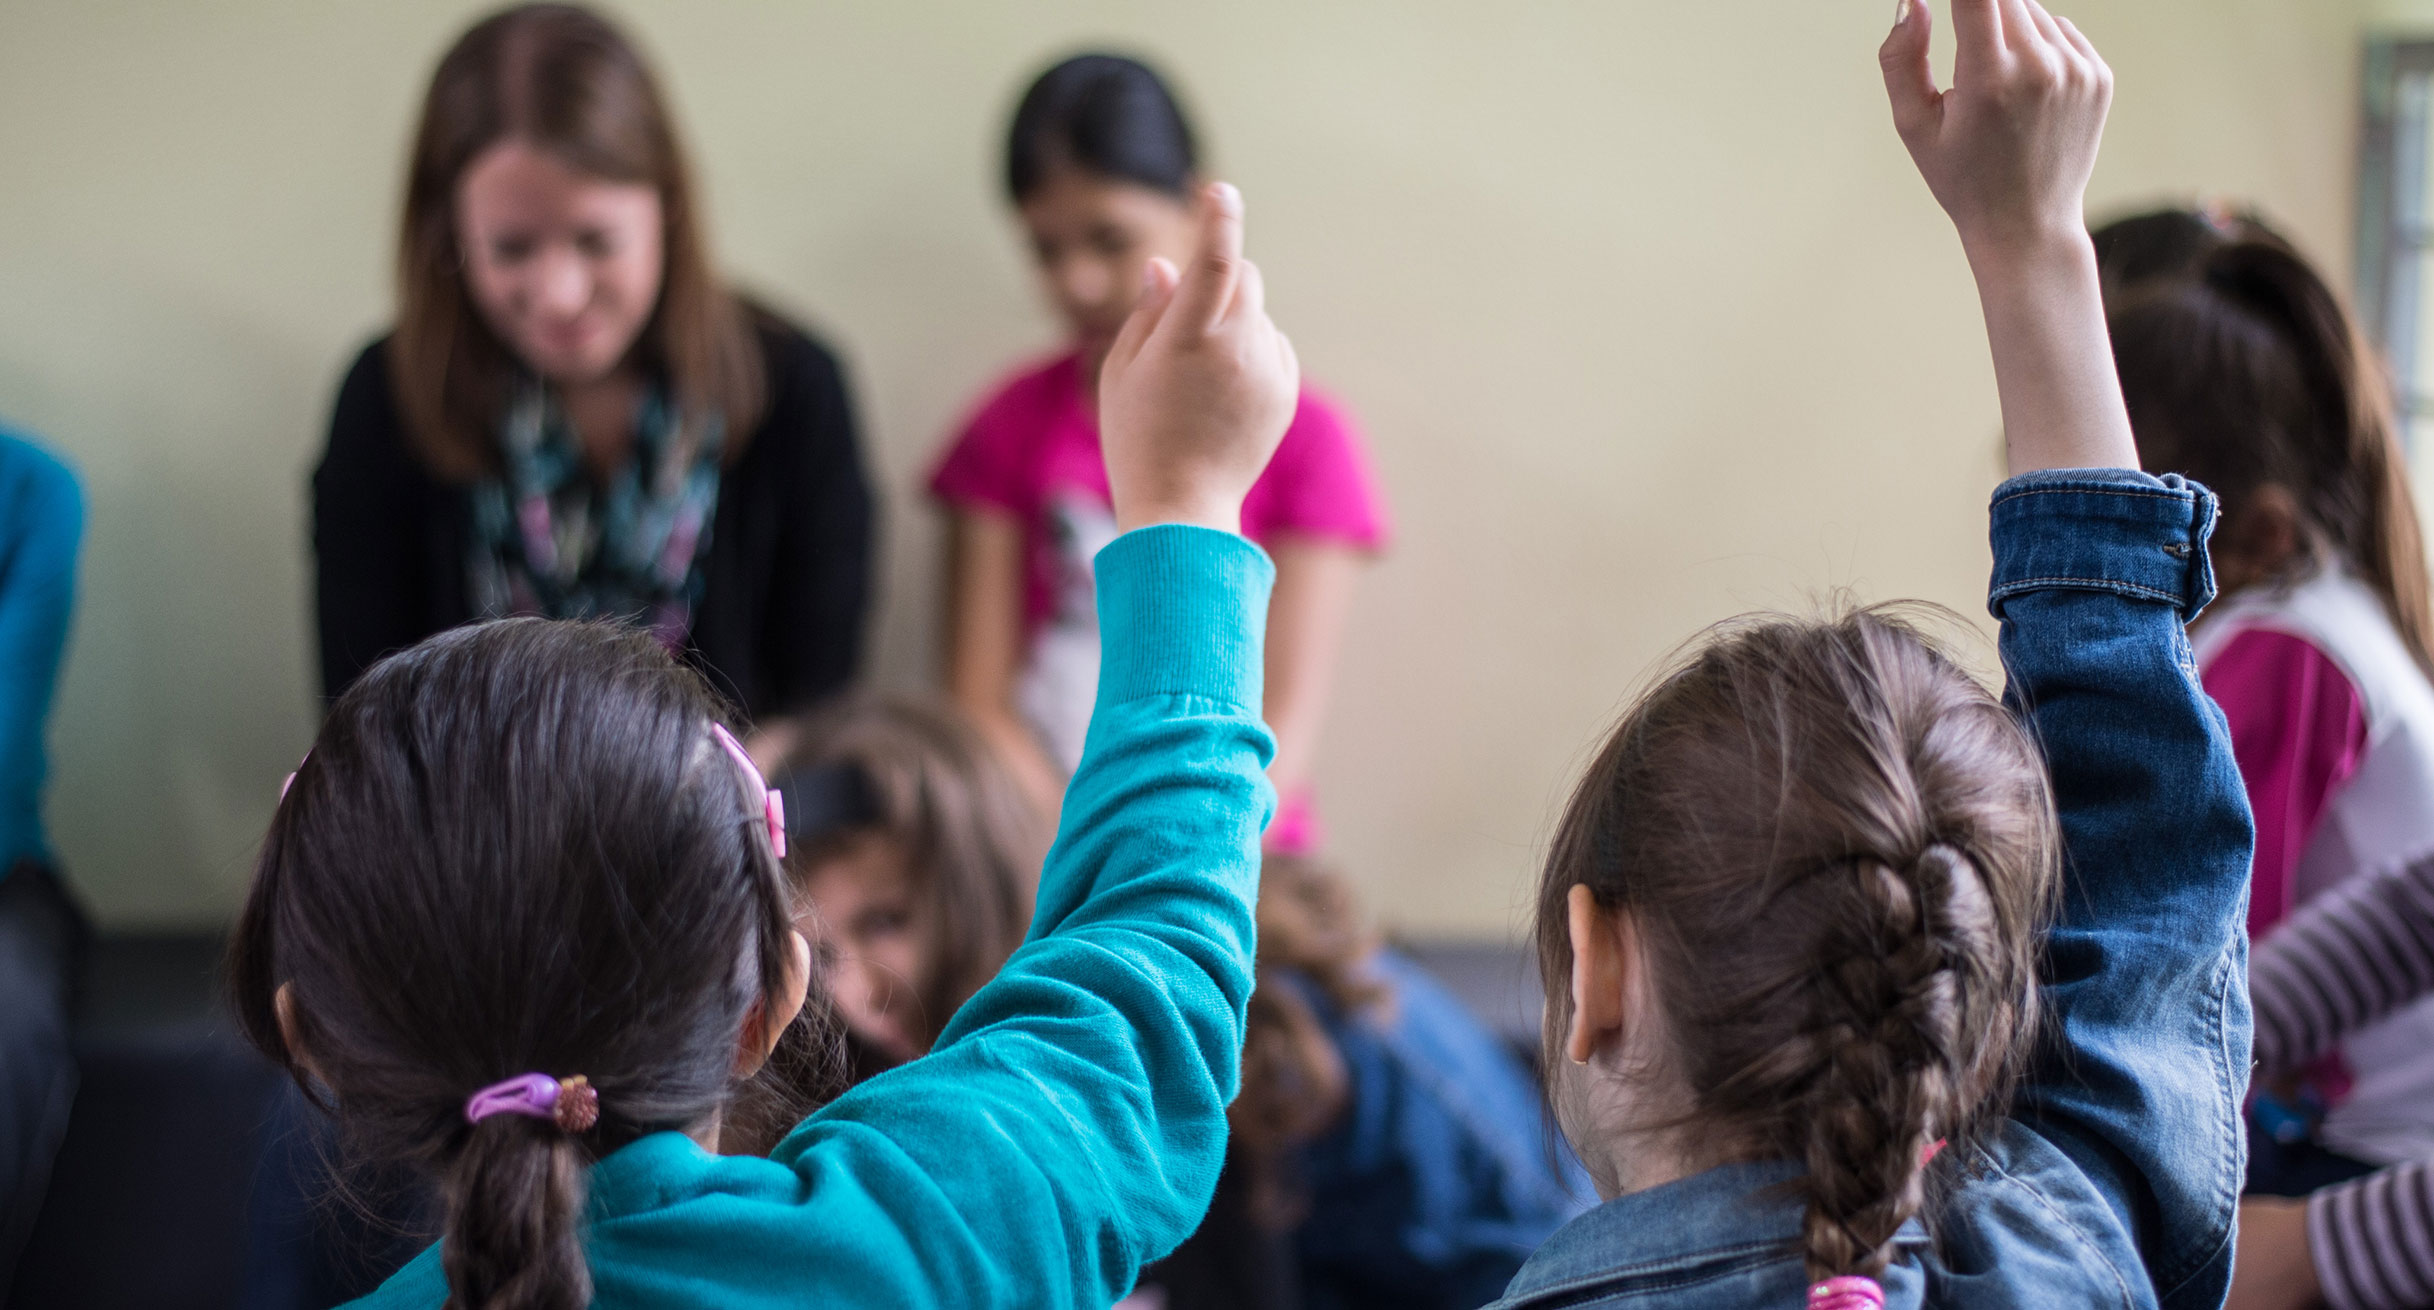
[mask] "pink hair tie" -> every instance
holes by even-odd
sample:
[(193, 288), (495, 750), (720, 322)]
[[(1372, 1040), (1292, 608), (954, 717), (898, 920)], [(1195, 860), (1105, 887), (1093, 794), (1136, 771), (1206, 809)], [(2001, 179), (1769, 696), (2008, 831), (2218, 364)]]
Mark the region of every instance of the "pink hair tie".
[(1875, 1279), (1853, 1275), (1835, 1277), (1814, 1284), (1809, 1290), (1807, 1302), (1808, 1310), (1884, 1310), (1886, 1302), (1881, 1286)]
[(476, 1124), (496, 1114), (512, 1114), (553, 1121), (560, 1129), (574, 1134), (586, 1131), (598, 1121), (598, 1095), (583, 1075), (559, 1080), (544, 1074), (530, 1073), (496, 1083), (477, 1091), (467, 1100), (463, 1114), (469, 1123)]

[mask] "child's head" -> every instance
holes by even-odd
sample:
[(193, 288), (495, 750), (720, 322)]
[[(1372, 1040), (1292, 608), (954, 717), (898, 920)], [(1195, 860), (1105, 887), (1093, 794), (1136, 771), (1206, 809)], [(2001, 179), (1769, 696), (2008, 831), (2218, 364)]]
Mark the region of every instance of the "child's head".
[(1173, 94), (1156, 72), (1136, 59), (1085, 53), (1047, 69), (1028, 89), (1018, 107), (1008, 136), (1006, 170), (1008, 192), (1022, 218), (1048, 289), (1081, 345), (1094, 360), (1104, 354), (1136, 300), (1148, 259), (1162, 256), (1179, 268), (1190, 258), (1199, 231), (1196, 204), (1198, 161), (1193, 132)]
[[(643, 1135), (668, 1128), (707, 1135), (730, 1095), (804, 1003), (809, 951), (794, 934), (758, 783), (715, 734), (716, 709), (702, 682), (646, 636), (611, 627), (520, 619), (454, 630), (381, 662), (341, 696), (274, 814), (231, 951), (233, 996), (247, 1037), (333, 1107), (354, 1144), (435, 1172), (446, 1206), (444, 1261), (455, 1305), (582, 1306), (590, 1287), (577, 1236), (587, 1163)], [(586, 1079), (597, 1094), (597, 1122), (579, 1131), (514, 1112), (470, 1120), (470, 1096), (525, 1074)]]
[(2434, 618), (2422, 538), (2384, 379), (2336, 294), (2299, 255), (2271, 236), (2225, 239), (2200, 254), (2177, 276), (2156, 276), (2126, 288), (2110, 302), (2112, 342), (2142, 462), (2150, 470), (2180, 472), (2215, 490), (2224, 510), (2212, 552), (2225, 592), (2291, 577), (2324, 557), (2338, 559), (2381, 595), (2396, 626), (2422, 663), (2434, 668)]
[(1545, 1049), (1557, 1119), (1607, 1195), (1737, 1160), (1785, 1159), (1806, 1165), (1804, 1252), (1814, 1278), (1880, 1272), (1897, 1228), (1923, 1205), (1922, 1156), (1934, 1141), (1965, 1139), (1996, 1100), (2033, 1020), (2033, 937), (2057, 875), (2060, 838), (2039, 752), (2001, 704), (1908, 622), (1876, 609), (1824, 622), (1765, 617), (1728, 627), (1702, 644), (1626, 713), (1576, 788), (1552, 848), (1537, 900), (1536, 933), (1546, 991)]
[(908, 1060), (926, 1052), (955, 1010), (994, 975), (1028, 930), (1042, 846), (1034, 817), (1020, 790), (977, 734), (950, 711), (923, 701), (871, 698), (850, 700), (813, 721), (779, 777), (796, 840), (788, 860), (799, 924), (816, 946), (827, 990), (849, 1030), (890, 1060)]
[(2092, 231), (2107, 304), (2117, 303), (2120, 297), (2157, 280), (2184, 276), (2214, 250), (2236, 241), (2254, 241), (2287, 244), (2263, 217), (2251, 211), (2217, 203), (2193, 208), (2167, 208), (2121, 217)]

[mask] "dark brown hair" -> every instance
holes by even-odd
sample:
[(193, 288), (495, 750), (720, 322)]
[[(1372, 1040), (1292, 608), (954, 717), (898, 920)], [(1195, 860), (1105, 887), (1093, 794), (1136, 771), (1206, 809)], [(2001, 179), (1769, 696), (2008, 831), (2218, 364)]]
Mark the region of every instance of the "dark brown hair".
[(1381, 941), (1363, 917), (1350, 885), (1335, 869), (1308, 857), (1271, 854), (1264, 859), (1257, 902), (1257, 976), (1247, 1012), (1239, 1094), (1227, 1111), (1253, 1221), (1276, 1232), (1298, 1224), (1308, 1206), (1287, 1166), (1291, 1151), (1330, 1129), (1349, 1107), (1352, 1089), (1342, 1056), (1304, 989), (1308, 988), (1338, 1013), (1382, 1020), (1392, 1014), (1393, 989), (1371, 968)]
[[(703, 683), (646, 636), (612, 626), (514, 619), (449, 631), (376, 665), (338, 700), (272, 819), (231, 949), (228, 977), (244, 1034), (336, 1115), (352, 1146), (374, 1159), (407, 1162), (436, 1175), (445, 1207), (443, 1255), (451, 1306), (471, 1310), (578, 1310), (591, 1296), (578, 1232), (589, 1162), (652, 1131), (694, 1128), (726, 1104), (746, 1016), (783, 993), (792, 929), (782, 881), (757, 802), (709, 730), (716, 709)], [(485, 1085), (531, 1072), (588, 1079), (598, 1094), (598, 1123), (580, 1134), (510, 1113), (467, 1124), (466, 1099)], [(296, 1046), (283, 1035), (276, 998), (288, 986)]]
[(529, 3), (497, 12), (469, 29), (440, 61), (425, 99), (411, 154), (400, 237), (398, 320), (388, 347), (393, 384), (416, 448), (433, 470), (467, 481), (493, 469), (497, 458), (495, 430), (516, 366), (511, 353), (483, 320), (465, 285), (454, 217), (461, 176), (487, 149), (504, 140), (520, 140), (588, 176), (657, 188), (664, 222), (664, 272), (659, 301), (635, 346), (640, 362), (663, 376), (697, 436), (699, 418), (716, 413), (724, 423), (723, 459), (734, 461), (767, 408), (765, 367), (745, 308), (713, 275), (697, 191), (687, 159), (652, 74), (633, 45), (602, 17), (578, 5)]
[(867, 799), (869, 813), (803, 841), (787, 861), (796, 879), (856, 842), (880, 835), (899, 844), (919, 885), (913, 891), (935, 904), (940, 932), (935, 972), (921, 995), (921, 1041), (929, 1045), (957, 1009), (994, 976), (1028, 931), (1045, 842), (1038, 817), (1006, 769), (976, 731), (953, 709), (926, 699), (872, 696), (847, 699), (814, 717), (780, 774), (798, 770), (850, 770)]
[(2020, 723), (1909, 620), (1881, 608), (1830, 619), (1749, 618), (1712, 633), (1628, 710), (1578, 784), (1561, 822), (1539, 889), (1535, 927), (1546, 998), (1544, 1042), (1558, 1118), (1593, 1171), (1603, 1168), (1562, 1050), (1573, 1013), (1568, 897), (1580, 885), (1634, 928), (1689, 1110), (1670, 1126), (1705, 1144), (1701, 1167), (1750, 1158), (1804, 1163), (1802, 1252), (1812, 1278), (1882, 1274), (1898, 1228), (1926, 1206), (1921, 1148), (1937, 1138), (1963, 1149), (2008, 1085), (2033, 1022), (2033, 943), (2058, 874), (2058, 829), (2042, 760)]
[(2430, 584), (2424, 543), (2384, 372), (2335, 293), (2302, 257), (2276, 239), (2252, 238), (2224, 241), (2196, 257), (2180, 275), (2149, 278), (2116, 294), (2110, 312), (2112, 344), (2142, 462), (2151, 471), (2181, 473), (2214, 489), (2224, 506), (2217, 551), (2237, 547), (2254, 528), (2248, 513), (2260, 488), (2284, 489), (2298, 503), (2303, 549), (2291, 564), (2302, 567), (2330, 552), (2374, 590), (2419, 666), (2434, 675), (2434, 584)]

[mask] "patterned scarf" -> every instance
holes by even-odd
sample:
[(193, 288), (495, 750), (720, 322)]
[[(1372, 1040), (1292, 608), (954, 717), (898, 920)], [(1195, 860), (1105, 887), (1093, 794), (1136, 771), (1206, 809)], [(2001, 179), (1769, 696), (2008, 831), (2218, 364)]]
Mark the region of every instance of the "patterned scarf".
[(469, 570), (473, 603), (482, 617), (529, 615), (571, 619), (612, 618), (646, 628), (672, 651), (684, 643), (701, 592), (720, 480), (721, 425), (713, 415), (687, 452), (682, 415), (658, 386), (648, 390), (639, 408), (634, 456), (602, 483), (584, 465), (579, 441), (553, 393), (537, 379), (521, 379), (501, 427), (502, 473), (474, 486)]

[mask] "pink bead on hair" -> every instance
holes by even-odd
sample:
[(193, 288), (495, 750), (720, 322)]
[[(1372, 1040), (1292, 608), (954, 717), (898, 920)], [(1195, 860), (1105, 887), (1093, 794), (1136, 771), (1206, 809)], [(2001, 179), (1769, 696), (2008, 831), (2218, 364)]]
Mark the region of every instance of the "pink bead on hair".
[(1808, 1310), (1884, 1310), (1886, 1302), (1880, 1284), (1874, 1279), (1863, 1276), (1847, 1275), (1824, 1280), (1813, 1285), (1809, 1290), (1807, 1301)]

